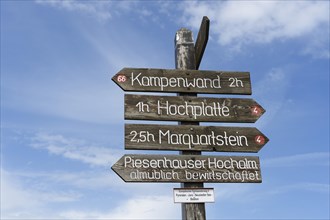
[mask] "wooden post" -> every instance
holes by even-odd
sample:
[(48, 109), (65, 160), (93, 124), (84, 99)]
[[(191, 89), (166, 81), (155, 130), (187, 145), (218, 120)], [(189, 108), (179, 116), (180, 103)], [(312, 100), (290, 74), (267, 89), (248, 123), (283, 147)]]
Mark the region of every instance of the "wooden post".
[[(175, 61), (176, 69), (196, 69), (196, 63), (195, 50), (192, 31), (187, 29), (183, 28), (176, 32), (175, 41)], [(205, 207), (205, 203), (182, 203), (182, 219), (185, 220), (206, 220)], [(180, 187), (187, 188), (203, 188), (203, 183), (183, 183)], [(201, 151), (181, 151), (180, 154), (185, 155), (201, 155)], [(199, 122), (179, 122), (179, 124), (184, 125), (199, 125)], [(197, 93), (178, 93), (179, 96), (197, 96)]]

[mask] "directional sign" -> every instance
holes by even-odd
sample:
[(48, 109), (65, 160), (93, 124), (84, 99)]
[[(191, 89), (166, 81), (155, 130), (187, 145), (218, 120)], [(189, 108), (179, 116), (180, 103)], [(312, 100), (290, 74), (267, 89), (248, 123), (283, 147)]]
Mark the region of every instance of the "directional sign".
[(226, 127), (204, 126), (182, 125), (164, 125), (142, 124), (125, 124), (125, 149), (133, 150), (175, 150), (208, 151), (231, 152), (257, 152), (268, 142), (268, 138), (257, 129), (252, 127)]
[(209, 31), (210, 21), (207, 16), (204, 16), (198, 34), (195, 45), (195, 53), (196, 65), (196, 69), (199, 69), (200, 64), (206, 47), (208, 41)]
[(124, 68), (116, 74), (112, 79), (115, 83), (125, 91), (161, 92), (203, 93), (222, 94), (251, 94), (251, 90), (250, 73), (248, 72), (209, 71), (194, 70), (164, 69), (129, 68), (128, 68)]
[(161, 121), (165, 120), (172, 121), (218, 122), (255, 122), (265, 111), (261, 106), (252, 99), (224, 98), (206, 98), (186, 96), (157, 96), (135, 95), (129, 95), (125, 94), (125, 119), (134, 120), (157, 120)]
[(205, 182), (228, 183), (259, 183), (262, 181), (261, 176), (259, 158), (250, 156), (212, 156), (190, 155), (146, 155), (126, 154), (111, 167), (125, 182)]

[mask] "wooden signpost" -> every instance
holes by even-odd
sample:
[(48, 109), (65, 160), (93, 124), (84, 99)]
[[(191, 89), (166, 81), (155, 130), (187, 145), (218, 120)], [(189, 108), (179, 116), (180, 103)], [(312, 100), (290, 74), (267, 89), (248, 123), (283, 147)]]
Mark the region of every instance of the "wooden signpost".
[(180, 29), (175, 35), (175, 70), (166, 69), (124, 68), (111, 78), (124, 91), (179, 93), (175, 96), (125, 95), (125, 119), (134, 120), (178, 121), (179, 125), (129, 124), (125, 124), (125, 150), (159, 150), (180, 151), (180, 155), (163, 155), (125, 154), (112, 166), (112, 170), (126, 182), (181, 182), (181, 189), (174, 189), (174, 200), (182, 204), (182, 219), (206, 220), (205, 202), (214, 202), (214, 194), (213, 189), (205, 189), (203, 183), (262, 183), (259, 158), (255, 156), (203, 156), (201, 151), (230, 152), (241, 152), (256, 153), (270, 140), (255, 127), (199, 126), (199, 122), (219, 122), (254, 123), (266, 112), (255, 100), (248, 98), (221, 98), (197, 97), (197, 93), (220, 94), (232, 94), (251, 95), (251, 89), (250, 72), (210, 71), (202, 71), (198, 70), (208, 40), (209, 22), (208, 17), (203, 18), (195, 45), (192, 32), (184, 28)]
[(194, 92), (198, 93), (221, 94), (244, 94), (251, 95), (251, 88), (250, 73), (248, 72), (213, 71), (188, 70), (170, 69), (158, 69), (136, 68), (123, 68), (111, 79), (121, 88), (125, 91), (157, 92), (180, 92), (187, 93)]
[[(182, 27), (176, 34), (174, 44), (175, 42), (175, 65), (176, 69), (181, 69), (185, 70), (190, 69), (197, 69), (196, 60), (196, 55), (195, 50), (196, 46), (193, 41), (193, 35), (191, 31)], [(182, 215), (182, 219), (197, 219), (204, 220), (206, 217), (205, 207), (205, 203), (181, 203)], [(181, 184), (181, 188), (204, 188), (204, 182), (185, 182)], [(201, 151), (180, 151), (180, 155), (201, 155)], [(181, 125), (199, 125), (199, 122), (193, 121), (194, 122), (186, 121), (179, 121), (178, 124)], [(197, 93), (178, 93), (177, 96), (197, 96)], [(204, 47), (204, 51), (207, 41), (203, 42), (199, 41), (200, 45)], [(199, 30), (208, 30), (208, 28), (202, 28)], [(202, 22), (201, 26), (209, 23)], [(206, 35), (206, 33), (201, 33), (200, 35)]]
[(148, 155), (126, 154), (111, 167), (125, 182), (189, 182), (228, 183), (260, 183), (261, 181), (260, 165), (258, 157), (246, 156), (212, 156), (190, 155)]
[(261, 106), (252, 99), (224, 98), (207, 98), (187, 96), (157, 96), (135, 95), (131, 95), (125, 94), (125, 119), (132, 120), (141, 120), (174, 121), (216, 122), (247, 122), (254, 123), (265, 111)]
[(125, 149), (136, 150), (168, 150), (207, 151), (230, 152), (257, 152), (268, 142), (268, 138), (256, 128), (250, 127), (227, 127), (207, 126), (185, 125), (164, 125), (142, 124), (125, 124)]

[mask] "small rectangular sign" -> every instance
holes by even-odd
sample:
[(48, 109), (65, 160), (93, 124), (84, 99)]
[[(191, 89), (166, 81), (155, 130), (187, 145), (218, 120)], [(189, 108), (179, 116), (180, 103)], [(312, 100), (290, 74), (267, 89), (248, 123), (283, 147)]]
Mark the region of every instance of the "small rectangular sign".
[(212, 188), (175, 188), (173, 189), (174, 203), (211, 203), (215, 202), (214, 191), (214, 189)]

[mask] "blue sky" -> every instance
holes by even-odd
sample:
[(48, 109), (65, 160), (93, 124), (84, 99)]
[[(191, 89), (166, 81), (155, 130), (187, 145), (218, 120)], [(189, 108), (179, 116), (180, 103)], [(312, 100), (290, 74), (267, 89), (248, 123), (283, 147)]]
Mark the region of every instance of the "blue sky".
[[(210, 37), (200, 68), (205, 70), (250, 71), (252, 83), (252, 97), (266, 109), (266, 113), (255, 123), (247, 126), (255, 126), (271, 140), (257, 153), (248, 155), (260, 157), (263, 184), (204, 184), (215, 189), (216, 203), (205, 204), (207, 219), (329, 219), (329, 57), (329, 1), (131, 1), (1, 1), (1, 219), (181, 219), (181, 206), (173, 203), (172, 190), (179, 187), (179, 183), (124, 183), (110, 168), (124, 153), (165, 153), (160, 151), (124, 151), (124, 92), (110, 80), (112, 76), (125, 67), (174, 69), (174, 38), (176, 31), (182, 27), (190, 28), (196, 36), (203, 16), (208, 16), (211, 22)], [(219, 153), (205, 153), (205, 155), (240, 155)], [(228, 126), (232, 124), (219, 123), (211, 125)], [(173, 155), (179, 152), (165, 152)]]

